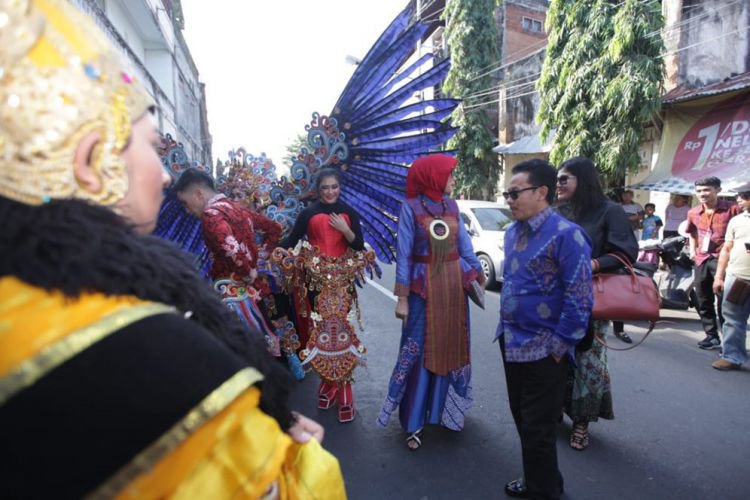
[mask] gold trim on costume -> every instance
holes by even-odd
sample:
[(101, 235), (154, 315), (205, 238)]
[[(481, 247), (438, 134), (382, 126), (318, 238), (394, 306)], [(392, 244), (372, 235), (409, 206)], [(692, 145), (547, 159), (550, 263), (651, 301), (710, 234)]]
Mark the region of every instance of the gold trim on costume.
[[(0, 0), (0, 135), (0, 195), (26, 204), (39, 205), (54, 199), (81, 199), (108, 207), (121, 200), (129, 190), (126, 166), (122, 155), (132, 131), (132, 125), (154, 105), (154, 101), (141, 82), (132, 75), (128, 64), (92, 20), (67, 0)], [(90, 133), (99, 133), (99, 142), (90, 164), (101, 185), (97, 193), (83, 188), (75, 178), (74, 161), (81, 139)]]
[(21, 390), (32, 385), (49, 372), (111, 334), (141, 319), (159, 314), (176, 312), (176, 308), (158, 303), (147, 303), (132, 306), (106, 316), (99, 321), (69, 334), (60, 340), (46, 347), (35, 356), (25, 361), (0, 380), (0, 406)]
[(263, 379), (263, 375), (254, 368), (248, 367), (238, 372), (207, 396), (180, 421), (171, 428), (156, 441), (136, 456), (113, 476), (85, 498), (89, 499), (112, 498), (116, 496), (134, 480), (139, 476), (152, 468), (162, 459), (171, 453), (202, 425), (226, 408), (241, 394), (257, 382)]

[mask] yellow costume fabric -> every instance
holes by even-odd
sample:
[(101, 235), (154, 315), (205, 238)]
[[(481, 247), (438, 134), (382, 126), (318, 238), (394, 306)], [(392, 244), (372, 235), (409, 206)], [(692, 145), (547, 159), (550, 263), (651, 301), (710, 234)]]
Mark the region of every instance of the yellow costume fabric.
[[(345, 499), (346, 495), (338, 461), (314, 440), (302, 445), (294, 443), (280, 428), (277, 423), (258, 408), (260, 392), (253, 384), (263, 377), (252, 368), (245, 368), (219, 387), (153, 445), (134, 458), (112, 478), (91, 494), (89, 498), (172, 498), (181, 499), (216, 498)], [(87, 293), (76, 299), (67, 298), (57, 291), (50, 292), (31, 286), (11, 277), (0, 278), (0, 389), (9, 395), (0, 404), (47, 373), (43, 371), (19, 386), (17, 374), (20, 368), (28, 366), (83, 332), (96, 332), (95, 337), (87, 336), (87, 343), (77, 342), (63, 350), (65, 356), (54, 358), (58, 365), (97, 341), (146, 316), (175, 312), (173, 308), (128, 297), (108, 297), (98, 293)]]

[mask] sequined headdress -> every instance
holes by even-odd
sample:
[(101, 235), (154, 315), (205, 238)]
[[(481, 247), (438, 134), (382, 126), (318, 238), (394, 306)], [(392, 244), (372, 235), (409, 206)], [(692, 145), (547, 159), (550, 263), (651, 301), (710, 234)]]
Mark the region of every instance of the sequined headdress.
[[(127, 176), (121, 154), (129, 139), (133, 123), (154, 104), (149, 95), (128, 71), (120, 56), (91, 20), (65, 0), (0, 0), (0, 195), (26, 204), (40, 204), (51, 199), (82, 199), (109, 206), (125, 196), (128, 187)], [(103, 186), (99, 192), (92, 193), (80, 188), (73, 173), (73, 155), (82, 137), (97, 130), (102, 138), (90, 161)]]

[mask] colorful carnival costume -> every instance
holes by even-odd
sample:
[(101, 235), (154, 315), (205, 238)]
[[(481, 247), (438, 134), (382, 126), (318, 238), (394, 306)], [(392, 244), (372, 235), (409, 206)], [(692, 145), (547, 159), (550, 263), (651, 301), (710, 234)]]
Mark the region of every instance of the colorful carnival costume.
[[(366, 350), (359, 340), (351, 323), (353, 319), (359, 319), (355, 281), (364, 277), (364, 271), (374, 263), (374, 252), (365, 252), (358, 216), (352, 209), (342, 202), (338, 201), (332, 204), (317, 202), (301, 213), (289, 237), (281, 242), (281, 247), (275, 251), (274, 260), (278, 263), (287, 282), (287, 289), (301, 291), (302, 298), (300, 315), (311, 319), (311, 326), (305, 348), (299, 353), (303, 366), (311, 366), (320, 377), (318, 408), (328, 409), (338, 401), (338, 416), (341, 423), (353, 420), (356, 414), (352, 389), (352, 374), (355, 367), (364, 363)], [(340, 214), (347, 222), (356, 237), (350, 244), (341, 232), (331, 227), (329, 220), (330, 214)], [(307, 241), (299, 242), (306, 235)], [(292, 247), (298, 247), (293, 250), (283, 250)]]
[[(0, 218), (0, 403), (0, 498), (346, 498), (338, 462), (315, 441), (297, 445), (285, 432), (295, 419), (287, 407), (289, 376), (231, 314), (173, 244), (135, 230), (134, 211), (156, 219), (161, 186), (142, 182), (133, 172), (162, 175), (158, 160), (126, 164), (127, 152), (150, 150), (144, 129), (157, 136), (145, 117), (153, 103), (142, 86), (124, 67), (114, 49), (89, 19), (64, 0), (0, 0)], [(144, 205), (127, 207), (122, 201), (137, 193)], [(93, 147), (91, 155), (76, 155)]]
[(418, 433), (425, 424), (440, 424), (452, 430), (462, 430), (464, 423), (464, 414), (472, 404), (468, 302), (465, 293), (473, 280), (485, 282), (480, 263), (474, 254), (470, 239), (460, 218), (456, 202), (443, 193), (457, 160), (445, 155), (432, 155), (417, 160), (410, 169), (407, 184), (407, 199), (402, 208), (399, 221), (395, 295), (408, 298), (408, 317), (403, 326), (399, 355), (390, 382), (387, 396), (378, 419), (378, 425), (386, 426), (392, 413), (398, 407), (402, 427), (420, 443)]
[(258, 305), (264, 293), (255, 286), (258, 276), (257, 269), (259, 258), (255, 227), (278, 240), (280, 229), (277, 224), (253, 212), (247, 207), (228, 199), (224, 194), (219, 193), (210, 199), (201, 217), (204, 238), (213, 262), (209, 273), (214, 282), (214, 287), (228, 307), (236, 312), (253, 330), (260, 332), (264, 335), (270, 353), (275, 356), (280, 356), (280, 347), (279, 338), (267, 323)]

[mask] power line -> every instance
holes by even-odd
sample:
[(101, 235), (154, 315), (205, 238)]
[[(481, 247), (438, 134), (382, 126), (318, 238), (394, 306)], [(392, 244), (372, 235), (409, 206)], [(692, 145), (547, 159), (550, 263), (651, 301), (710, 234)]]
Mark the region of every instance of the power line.
[[(708, 16), (714, 14), (723, 9), (738, 3), (743, 0), (732, 0), (732, 1), (718, 8), (680, 22), (645, 34), (644, 37), (652, 37), (661, 34), (661, 35), (670, 36), (665, 34), (671, 32), (675, 32), (686, 25), (699, 21)], [(506, 63), (500, 62), (497, 66), (474, 77), (468, 81), (473, 81), (487, 75), (505, 68), (525, 58), (530, 54), (524, 56)], [(530, 49), (530, 47), (536, 47), (540, 48), (548, 42), (546, 38), (539, 42), (510, 54), (509, 57)], [(624, 1), (612, 7), (617, 8), (625, 3)], [(646, 3), (654, 0), (643, 0), (638, 3)], [(691, 6), (687, 8), (694, 8), (699, 6)]]
[[(539, 79), (534, 79), (534, 80), (527, 82), (515, 85), (507, 86), (502, 85), (496, 88), (493, 88), (484, 92), (482, 92), (462, 97), (463, 100), (473, 99), (491, 94), (493, 94), (502, 90), (506, 91), (527, 86), (535, 84)], [(535, 75), (530, 75), (523, 78), (532, 78), (539, 75), (539, 72)]]
[[(710, 39), (701, 41), (678, 49), (673, 51), (667, 51), (659, 55), (660, 58), (668, 55), (672, 55), (697, 46), (712, 42), (725, 37), (750, 29), (750, 25), (742, 29), (738, 29), (731, 31)], [(485, 106), (491, 104), (502, 102), (524, 96), (533, 94), (537, 92), (536, 90), (531, 92), (509, 96), (502, 99), (498, 98), (498, 99), (468, 106), (464, 106), (464, 109), (472, 109)], [(528, 83), (535, 83), (538, 79), (533, 82)]]
[[(679, 28), (701, 20), (710, 14), (714, 14), (720, 10), (731, 5), (739, 3), (742, 0), (732, 0), (731, 3), (725, 5), (719, 8), (689, 19), (675, 25), (670, 26), (667, 31), (676, 30)], [(502, 69), (528, 57), (527, 55), (516, 60), (505, 63), (500, 67), (494, 69), (487, 73), (488, 74)], [(482, 92), (486, 91), (491, 92), (493, 88), (498, 90), (504, 86), (507, 82), (503, 82), (493, 87), (488, 87), (485, 89), (480, 89), (476, 92)], [(662, 30), (656, 30), (645, 35), (649, 36), (657, 33), (661, 33)], [(672, 52), (665, 52), (664, 55), (668, 55)], [(698, 6), (692, 6), (689, 8), (694, 8)], [(546, 43), (546, 39), (542, 41)], [(475, 77), (472, 81), (479, 77)], [(701, 45), (699, 43), (695, 45)], [(517, 79), (511, 81), (516, 81)]]
[(436, 17), (430, 17), (426, 19), (423, 20), (423, 22), (431, 22), (439, 20), (440, 16), (440, 13), (446, 8), (444, 7), (440, 9), (439, 9), (430, 15)]

